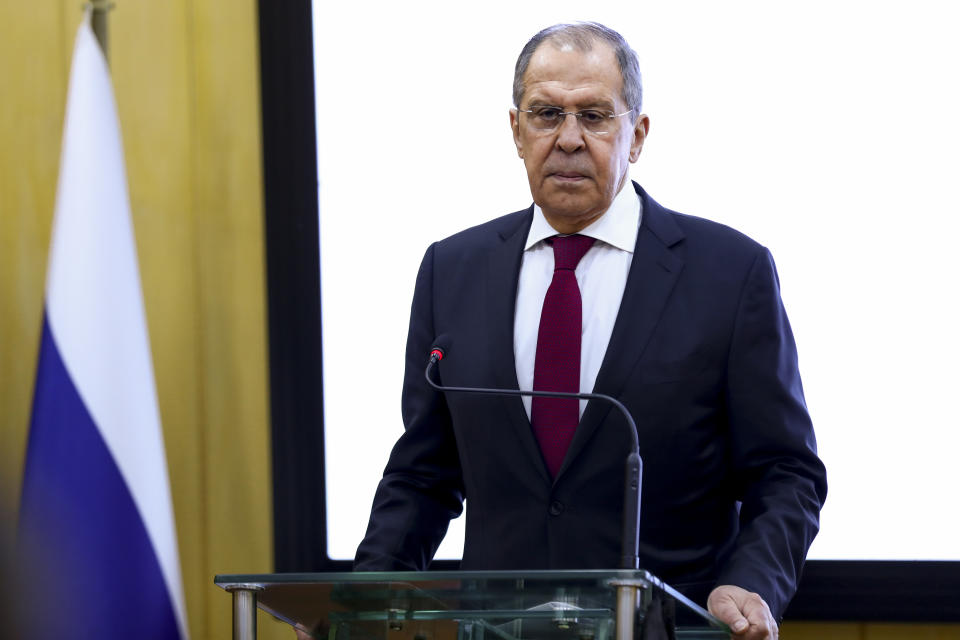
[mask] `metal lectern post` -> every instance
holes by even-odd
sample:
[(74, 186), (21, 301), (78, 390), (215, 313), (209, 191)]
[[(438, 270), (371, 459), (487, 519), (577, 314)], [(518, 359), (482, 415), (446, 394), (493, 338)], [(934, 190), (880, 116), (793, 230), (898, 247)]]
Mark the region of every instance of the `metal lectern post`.
[(650, 587), (650, 583), (640, 579), (613, 579), (608, 584), (616, 589), (616, 625), (615, 634), (616, 640), (634, 640), (638, 608), (640, 604), (640, 594)]
[(256, 640), (257, 634), (257, 601), (256, 592), (263, 590), (264, 586), (254, 583), (242, 583), (231, 585), (225, 588), (232, 594), (233, 608), (233, 640)]

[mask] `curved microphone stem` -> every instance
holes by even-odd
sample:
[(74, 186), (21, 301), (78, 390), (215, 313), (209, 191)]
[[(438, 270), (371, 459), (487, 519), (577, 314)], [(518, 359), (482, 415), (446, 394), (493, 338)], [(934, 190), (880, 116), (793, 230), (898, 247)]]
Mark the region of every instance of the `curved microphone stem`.
[(439, 391), (506, 396), (525, 396), (601, 400), (609, 403), (618, 408), (625, 419), (631, 439), (632, 449), (625, 462), (625, 488), (623, 509), (621, 563), (620, 568), (632, 570), (639, 568), (639, 527), (642, 461), (639, 454), (638, 432), (635, 421), (625, 406), (618, 400), (606, 394), (561, 392), (511, 389), (445, 386), (435, 383), (431, 377), (431, 372), (435, 365), (443, 358), (443, 354), (437, 348), (430, 353), (430, 359), (425, 371), (425, 377), (430, 386)]

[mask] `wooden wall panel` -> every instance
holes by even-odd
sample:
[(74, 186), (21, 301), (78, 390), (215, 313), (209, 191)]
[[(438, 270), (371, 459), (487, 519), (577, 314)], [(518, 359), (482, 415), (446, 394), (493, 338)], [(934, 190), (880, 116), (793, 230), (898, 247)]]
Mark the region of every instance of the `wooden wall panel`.
[(960, 625), (908, 624), (866, 624), (864, 628), (863, 640), (960, 640)]
[[(210, 0), (191, 5), (191, 17), (197, 53), (192, 75), (196, 90), (193, 103), (196, 118), (195, 173), (196, 234), (203, 247), (199, 254), (199, 275), (204, 294), (198, 302), (202, 326), (211, 329), (204, 334), (202, 356), (206, 363), (202, 383), (206, 391), (203, 411), (210, 441), (217, 443), (217, 464), (206, 465), (209, 525), (206, 535), (210, 568), (223, 573), (272, 569), (272, 531), (269, 450), (269, 411), (262, 392), (267, 386), (262, 193), (261, 180), (257, 22), (256, 3)], [(229, 629), (229, 603), (218, 593), (213, 594), (208, 609), (214, 613), (211, 637), (225, 637)], [(257, 354), (256, 366), (252, 366), (247, 354), (252, 350)], [(211, 450), (206, 458), (212, 462), (215, 454)]]
[(0, 7), (0, 77), (2, 81), (0, 104), (0, 290), (0, 464), (0, 504), (15, 510), (18, 500), (39, 340), (50, 226), (53, 211), (69, 60), (72, 38), (65, 38), (62, 26), (62, 9), (53, 2), (34, 7), (21, 3), (3, 3)]
[[(257, 13), (255, 0), (228, 2), (209, 0), (147, 3), (118, 0), (108, 19), (111, 68), (124, 142), (130, 194), (161, 414), (167, 448), (191, 638), (230, 637), (229, 596), (211, 584), (215, 573), (271, 571), (272, 553), (260, 142)], [(0, 120), (0, 298), (0, 503), (15, 510), (28, 428), (69, 66), (75, 33), (82, 17), (78, 2), (65, 0), (55, 3), (5, 3), (0, 10), (0, 76), (3, 80)], [(291, 638), (290, 631), (263, 616), (260, 635), (267, 638)], [(0, 526), (13, 528), (8, 518)]]
[(781, 627), (780, 636), (785, 640), (864, 640), (864, 625), (859, 623), (823, 623), (787, 622)]

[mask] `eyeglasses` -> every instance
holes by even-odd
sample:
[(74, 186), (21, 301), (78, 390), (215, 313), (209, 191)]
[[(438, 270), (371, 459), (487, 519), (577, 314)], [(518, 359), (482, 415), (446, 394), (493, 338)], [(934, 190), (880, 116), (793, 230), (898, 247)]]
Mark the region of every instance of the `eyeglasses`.
[(564, 122), (567, 115), (574, 115), (583, 131), (594, 135), (604, 135), (610, 132), (615, 126), (615, 119), (631, 113), (632, 110), (618, 114), (596, 109), (588, 109), (572, 112), (566, 112), (555, 106), (536, 106), (530, 109), (524, 110), (518, 109), (518, 112), (530, 114), (529, 125), (535, 131), (541, 133), (553, 132)]

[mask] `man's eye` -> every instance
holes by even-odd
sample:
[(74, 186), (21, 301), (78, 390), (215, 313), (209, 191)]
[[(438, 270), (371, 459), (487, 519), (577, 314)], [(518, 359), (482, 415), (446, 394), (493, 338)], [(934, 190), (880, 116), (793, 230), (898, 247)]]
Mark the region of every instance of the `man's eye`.
[(593, 124), (598, 124), (603, 122), (607, 119), (605, 113), (595, 110), (585, 110), (580, 112), (580, 118), (584, 123)]
[(553, 107), (542, 107), (534, 110), (534, 115), (539, 118), (546, 121), (553, 121), (560, 117), (560, 109)]

